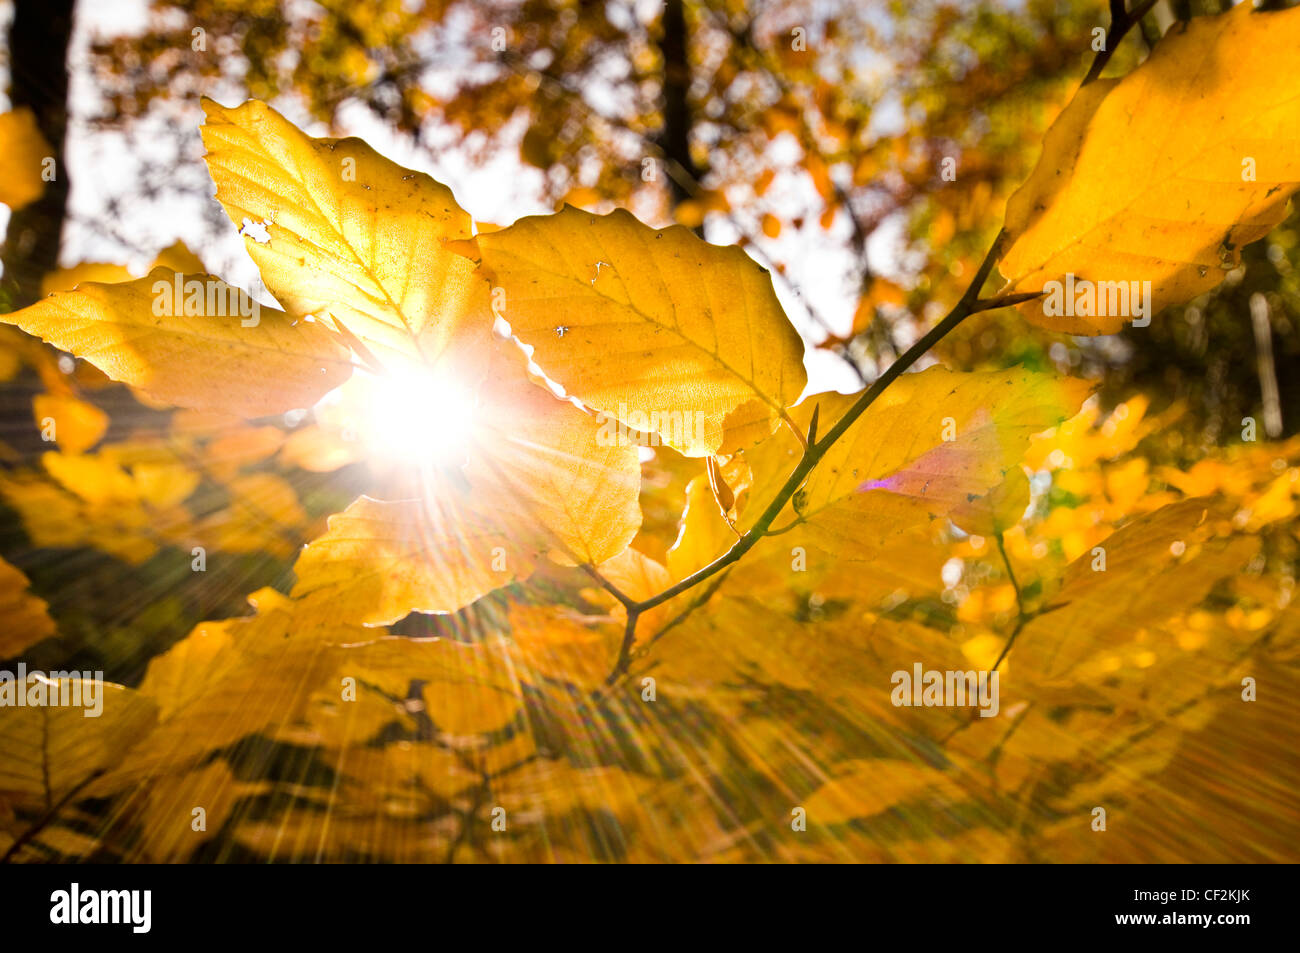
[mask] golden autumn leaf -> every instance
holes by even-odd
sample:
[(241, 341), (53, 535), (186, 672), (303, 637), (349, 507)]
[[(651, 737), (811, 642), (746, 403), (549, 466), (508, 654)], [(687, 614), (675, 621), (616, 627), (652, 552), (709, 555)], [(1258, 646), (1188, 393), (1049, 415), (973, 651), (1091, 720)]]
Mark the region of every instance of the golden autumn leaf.
[[(838, 553), (806, 548), (794, 537), (798, 530), (764, 539), (728, 574), (728, 589), (769, 593), (772, 606), (782, 606), (793, 615), (829, 603), (856, 603), (871, 611), (942, 590), (942, 567), (949, 557), (948, 549), (940, 543), (939, 524), (929, 522), (912, 526), (884, 543), (872, 561), (870, 572), (864, 572), (862, 561), (841, 558)], [(725, 550), (726, 546), (712, 554), (715, 558)]]
[(102, 438), (108, 427), (109, 421), (108, 415), (94, 405), (67, 394), (38, 394), (33, 399), (33, 413), (38, 427), (51, 433), (61, 449), (68, 453), (77, 454), (90, 449)]
[(1100, 656), (1133, 639), (1143, 628), (1195, 607), (1216, 582), (1239, 571), (1259, 547), (1250, 537), (1215, 539), (1217, 523), (1223, 519), (1222, 505), (1212, 500), (1192, 499), (1169, 505), (1125, 526), (1067, 567), (1060, 591), (1052, 599), (1062, 607), (1035, 620), (1020, 634), (1015, 661), (1034, 680), (1060, 678), (1091, 656)]
[[(208, 167), (217, 187), (217, 197), (234, 223), (244, 230), (245, 245), (269, 290), (294, 317), (324, 316), (384, 358), (418, 358), (434, 365), (453, 342), (485, 341), (492, 319), (486, 288), (472, 276), (473, 266), (444, 243), (471, 238), (471, 221), (447, 188), (421, 173), (401, 168), (358, 139), (315, 139), (305, 135), (268, 105), (253, 100), (231, 109), (204, 99), (207, 120), (202, 129)], [(248, 227), (263, 225), (266, 239)]]
[[(161, 863), (182, 861), (192, 853), (205, 834), (219, 832), (240, 799), (262, 793), (270, 786), (264, 782), (248, 782), (237, 780), (224, 760), (216, 760), (188, 772), (155, 779), (146, 787), (142, 787), (132, 805), (139, 808), (142, 837), (140, 849), (151, 861)], [(196, 813), (201, 808), (204, 828), (195, 831)]]
[(48, 451), (40, 458), (45, 473), (19, 470), (10, 477), (0, 477), (0, 495), (21, 514), (26, 531), (36, 545), (58, 547), (91, 545), (138, 565), (154, 554), (163, 538), (188, 522), (189, 516), (179, 504), (197, 486), (199, 475), (172, 460), (134, 459), (107, 447), (95, 453), (77, 455)]
[[(479, 513), (454, 504), (445, 510), (420, 500), (385, 502), (362, 496), (341, 513), (330, 517), (328, 531), (304, 548), (294, 567), (298, 580), (292, 592), (295, 598), (315, 597), (328, 603), (341, 617), (369, 625), (387, 625), (413, 612), (451, 612), (530, 572), (542, 546), (532, 533), (519, 540), (509, 524), (488, 513)], [(449, 499), (459, 490), (448, 486)]]
[(295, 430), (285, 439), (278, 456), (282, 463), (312, 472), (331, 472), (360, 459), (360, 455), (354, 443), (346, 440), (339, 434), (314, 425), (308, 425)]
[(235, 302), (250, 304), (242, 292), (209, 275), (183, 275), (159, 267), (142, 279), (114, 284), (87, 283), (70, 292), (59, 293), (18, 312), (0, 315), (1, 319), (89, 361), (113, 378), (169, 403), (185, 407), (255, 417), (308, 406), (349, 376), (351, 368), (347, 352), (322, 325), (292, 319), (275, 309), (261, 307), (245, 318)]
[(339, 667), (338, 645), (367, 639), (367, 630), (340, 623), (320, 614), (306, 611), (275, 591), (264, 588), (248, 598), (258, 611), (252, 616), (202, 624), (150, 663), (137, 692), (157, 714), (157, 725), (132, 740), (131, 757), (94, 783), (93, 791), (110, 792), (155, 775), (185, 770), (201, 761), (206, 754), (253, 734), (302, 718), (312, 694), (327, 684)]
[(586, 619), (570, 611), (550, 606), (516, 606), (511, 607), (509, 615), (510, 658), (529, 679), (548, 678), (592, 689), (601, 686), (613, 668), (623, 635), (623, 627), (606, 619)]
[(1013, 526), (1020, 521), (1029, 505), (1031, 496), (1029, 482), (1022, 468), (1012, 467), (1002, 482), (987, 492), (961, 503), (948, 514), (952, 522), (967, 533), (985, 536), (995, 536)]
[(790, 691), (810, 693), (843, 706), (870, 734), (886, 737), (899, 728), (912, 735), (929, 737), (937, 742), (965, 720), (963, 711), (949, 707), (896, 706), (892, 697), (895, 672), (912, 673), (915, 662), (939, 671), (963, 671), (970, 668), (956, 637), (915, 622), (855, 611), (824, 619), (798, 618), (740, 594), (717, 599), (690, 616), (662, 639), (650, 670), (675, 696), (680, 693), (727, 711), (737, 702), (762, 696), (765, 686), (779, 686)]
[(833, 824), (876, 814), (889, 808), (923, 796), (940, 797), (954, 803), (963, 799), (962, 788), (939, 769), (920, 763), (882, 759), (854, 761), (840, 767), (835, 776), (829, 779), (806, 800), (805, 805), (810, 821), (816, 824)]
[(667, 567), (673, 579), (681, 579), (710, 562), (736, 541), (737, 535), (728, 523), (706, 475), (699, 475), (690, 480), (686, 487), (685, 503), (679, 525), (678, 535), (667, 555)]
[[(67, 268), (61, 268), (46, 275), (41, 281), (41, 292), (46, 296), (60, 292), (74, 290), (77, 285), (84, 282), (113, 283), (129, 281), (140, 276), (123, 265), (103, 262), (92, 262), (86, 261)], [(185, 274), (204, 274), (207, 270), (202, 261), (180, 240), (160, 252), (146, 272), (161, 267)]]
[(606, 562), (628, 548), (642, 520), (637, 498), (641, 484), (636, 446), (613, 439), (597, 420), (528, 379), (514, 365), (518, 355), (505, 354), (495, 358), (491, 385), (482, 390), (463, 475), (480, 504), (518, 526), (530, 526), (543, 533), (553, 557), (568, 564)]
[(194, 528), (196, 534), (211, 541), (212, 547), (233, 552), (253, 552), (264, 550), (286, 558), (291, 556), (298, 541), (298, 532), (307, 524), (307, 516), (292, 485), (283, 477), (274, 473), (254, 472), (233, 477), (224, 485), (230, 496), (227, 506), (196, 521)]
[(141, 276), (132, 273), (125, 265), (103, 262), (82, 262), (74, 266), (59, 269), (46, 275), (42, 280), (41, 292), (44, 296), (73, 291), (80, 283), (118, 283), (132, 280)]
[(49, 616), (46, 603), (29, 591), (29, 580), (17, 567), (0, 558), (0, 621), (0, 658), (13, 658), (27, 648), (55, 634), (55, 624)]
[[(1071, 416), (1091, 389), (1086, 383), (1018, 370), (958, 374), (936, 367), (903, 376), (853, 424), (812, 473), (777, 525), (798, 522), (791, 543), (806, 542), (850, 558), (870, 558), (891, 537), (911, 525), (942, 515), (999, 484), (1028, 447), (1030, 438)], [(761, 501), (771, 498), (798, 461), (802, 448), (792, 436), (782, 432), (744, 456), (754, 477), (750, 496)], [(855, 397), (835, 394), (809, 397), (792, 414), (796, 425), (806, 429), (816, 406), (823, 420), (834, 420), (847, 411)], [(748, 529), (758, 515), (752, 506), (740, 515), (740, 529)]]
[[(1039, 165), (1007, 205), (1006, 229), (1012, 239), (998, 266), (1012, 292), (1040, 292), (1056, 281), (1055, 293), (1019, 306), (1028, 319), (1047, 327), (1076, 334), (1113, 333), (1132, 318), (1147, 320), (1167, 305), (1180, 303), (1219, 284), (1240, 261), (1240, 248), (1263, 237), (1284, 218), (1288, 200), (1300, 185), (1300, 162), (1295, 147), (1295, 130), (1300, 124), (1300, 88), (1275, 66), (1290, 59), (1300, 39), (1300, 11), (1257, 12), (1245, 2), (1218, 16), (1199, 17), (1169, 32), (1145, 63), (1121, 79), (1099, 79), (1082, 88), (1046, 135)], [(1131, 295), (1145, 284), (1148, 310), (1139, 314)]]
[(19, 210), (39, 198), (44, 193), (47, 157), (52, 159), (54, 151), (44, 137), (31, 110), (25, 107), (0, 114), (0, 200), (12, 210)]
[(739, 249), (707, 245), (684, 227), (651, 230), (622, 209), (601, 217), (568, 206), (555, 216), (526, 218), (505, 229), (477, 238), (481, 273), (505, 295), (502, 314), (518, 337), (535, 348), (533, 356), (544, 372), (582, 402), (635, 431), (656, 434), (662, 443), (692, 457), (735, 450), (771, 432), (786, 408), (798, 398), (806, 383), (800, 339), (784, 315), (766, 272)]
[[(146, 696), (125, 686), (78, 677), (57, 679), (29, 673), (26, 685), (20, 684), (6, 671), (6, 679), (0, 679), (0, 691), (26, 691), (29, 700), (34, 692), (54, 693), (82, 701), (81, 705), (52, 706), (46, 701), (19, 707), (8, 700), (0, 708), (0, 792), (12, 793), (48, 807), (96, 774), (116, 766), (125, 752), (152, 728), (157, 716), (156, 705)], [(87, 716), (97, 706), (102, 706), (97, 716)]]
[(516, 675), (504, 657), (483, 644), (467, 644), (444, 639), (421, 640), (402, 638), (383, 638), (363, 644), (343, 646), (334, 654), (338, 672), (379, 688), (394, 698), (405, 698), (413, 682), (421, 683), (419, 710), (426, 712), (438, 730), (456, 737), (498, 731), (517, 717), (522, 703), (522, 692)]

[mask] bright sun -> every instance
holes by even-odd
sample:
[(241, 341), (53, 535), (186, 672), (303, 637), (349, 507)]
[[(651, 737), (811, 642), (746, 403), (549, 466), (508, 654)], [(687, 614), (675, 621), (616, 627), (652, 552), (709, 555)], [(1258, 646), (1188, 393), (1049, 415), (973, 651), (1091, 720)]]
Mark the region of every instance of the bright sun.
[(374, 456), (411, 466), (445, 466), (462, 462), (469, 448), (475, 423), (474, 394), (452, 374), (444, 371), (419, 373), (411, 371), (370, 377), (365, 381), (357, 436)]

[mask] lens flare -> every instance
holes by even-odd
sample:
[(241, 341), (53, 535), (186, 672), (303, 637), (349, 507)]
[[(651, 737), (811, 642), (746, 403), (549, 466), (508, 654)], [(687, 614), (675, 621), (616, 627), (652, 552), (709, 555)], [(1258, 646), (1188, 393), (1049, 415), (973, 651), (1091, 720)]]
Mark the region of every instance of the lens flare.
[(475, 429), (475, 399), (472, 390), (451, 371), (405, 371), (367, 378), (362, 388), (357, 438), (362, 442), (371, 456), (394, 463), (420, 467), (445, 467), (463, 462), (472, 442)]

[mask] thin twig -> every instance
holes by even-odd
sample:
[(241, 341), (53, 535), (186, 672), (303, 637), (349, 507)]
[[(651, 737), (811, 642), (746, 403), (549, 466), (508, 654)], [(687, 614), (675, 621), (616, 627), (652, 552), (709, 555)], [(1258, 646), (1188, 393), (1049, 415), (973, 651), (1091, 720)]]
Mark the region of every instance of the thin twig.
[(632, 652), (632, 647), (635, 641), (636, 626), (642, 611), (639, 607), (633, 606), (628, 608), (624, 634), (620, 647), (618, 658), (613, 669), (605, 681), (608, 686), (613, 686), (626, 671), (631, 662)]
[(622, 592), (618, 587), (608, 580), (593, 566), (589, 564), (582, 564), (581, 568), (603, 588), (612, 595), (626, 608), (636, 607), (636, 600)]
[(1081, 85), (1086, 85), (1098, 78), (1129, 30), (1136, 24), (1154, 7), (1158, 0), (1146, 0), (1131, 12), (1125, 13), (1122, 0), (1116, 0), (1110, 4), (1112, 20), (1106, 36), (1104, 48), (1097, 53), (1090, 68)]
[(629, 651), (625, 661), (621, 656), (602, 690), (593, 694), (592, 702), (597, 705), (605, 700), (616, 683), (625, 674), (631, 663), (644, 656), (664, 635), (684, 622), (691, 614), (710, 600), (716, 593), (729, 575), (729, 569), (720, 574), (701, 594), (646, 641), (644, 645), (634, 652)]
[(1026, 610), (1023, 595), (1023, 591), (1016, 577), (1006, 550), (1002, 532), (998, 531), (995, 535), (996, 544), (1004, 565), (1007, 576), (1015, 592), (1017, 608), (1017, 617), (1015, 625), (1011, 634), (990, 671), (996, 671), (1009, 652), (1018, 636), (1031, 616)]
[(667, 623), (647, 641), (646, 645), (637, 655), (642, 654), (657, 642), (671, 630), (681, 624), (695, 611), (709, 601), (725, 581), (730, 572), (729, 568), (722, 573), (695, 599), (681, 612)]
[(1007, 576), (1014, 590), (1019, 616), (1026, 615), (1022, 590), (1013, 571), (1004, 543), (1003, 533), (999, 530), (995, 535), (996, 544), (1002, 559)]

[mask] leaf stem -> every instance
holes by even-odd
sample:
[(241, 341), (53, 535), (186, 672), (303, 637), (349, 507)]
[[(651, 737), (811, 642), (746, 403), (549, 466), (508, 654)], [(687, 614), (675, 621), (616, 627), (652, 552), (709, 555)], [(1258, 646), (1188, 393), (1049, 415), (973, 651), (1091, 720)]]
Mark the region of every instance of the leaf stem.
[(591, 564), (582, 564), (581, 568), (625, 607), (629, 609), (636, 606), (636, 601), (621, 591), (618, 587), (608, 580)]
[(1031, 617), (1026, 611), (1022, 589), (1015, 575), (1005, 546), (1002, 532), (998, 531), (995, 535), (998, 550), (1001, 556), (1007, 576), (1014, 590), (1017, 607), (1017, 618), (1012, 632), (993, 665), (990, 671), (996, 671), (1009, 652), (1024, 626)]
[(998, 530), (995, 535), (996, 542), (1008, 579), (1014, 590), (1018, 612), (1020, 616), (1026, 615), (1022, 590), (1015, 575), (1006, 550), (1002, 531)]

